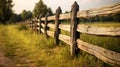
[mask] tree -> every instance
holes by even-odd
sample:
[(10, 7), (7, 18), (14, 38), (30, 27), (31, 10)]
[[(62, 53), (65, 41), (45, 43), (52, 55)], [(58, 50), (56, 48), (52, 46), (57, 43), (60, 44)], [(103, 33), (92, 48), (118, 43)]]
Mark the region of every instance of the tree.
[(52, 9), (49, 7), (47, 10), (47, 12), (51, 13), (49, 14), (52, 15), (53, 14)]
[(25, 10), (23, 10), (21, 14), (21, 16), (22, 20), (26, 20), (27, 16), (27, 11)]
[(65, 11), (65, 13), (70, 13), (67, 11)]
[(47, 6), (42, 2), (44, 1), (40, 0), (38, 1), (40, 2), (36, 3), (35, 9), (34, 7), (33, 13), (35, 17), (39, 16), (41, 14), (42, 16), (46, 16), (45, 15), (48, 11), (51, 15), (53, 13), (51, 9), (52, 8), (47, 8)]
[(21, 16), (22, 20), (26, 20), (32, 17), (32, 12), (30, 11), (23, 10), (21, 14)]
[(14, 23), (22, 21), (21, 15), (15, 14), (13, 14), (9, 21), (9, 23)]
[(112, 18), (114, 22), (120, 22), (120, 13), (113, 15)]
[(0, 21), (4, 23), (5, 25), (6, 21), (7, 21), (11, 18), (13, 13), (12, 9), (13, 5), (12, 2), (14, 1), (10, 0), (0, 0)]
[(27, 19), (32, 18), (32, 13), (33, 12), (29, 11), (27, 13)]

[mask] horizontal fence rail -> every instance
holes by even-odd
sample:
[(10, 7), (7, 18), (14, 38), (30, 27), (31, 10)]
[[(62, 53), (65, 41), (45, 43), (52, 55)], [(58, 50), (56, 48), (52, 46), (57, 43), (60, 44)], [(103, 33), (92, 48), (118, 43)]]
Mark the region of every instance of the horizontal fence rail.
[[(107, 27), (101, 27), (93, 26), (82, 24), (78, 24), (77, 29), (78, 32), (83, 33), (89, 34), (100, 35), (114, 36), (120, 36), (120, 28), (110, 27), (105, 28)], [(60, 29), (70, 32), (70, 25), (62, 24), (60, 24), (59, 27)], [(49, 27), (54, 29), (54, 24), (48, 24), (48, 28)], [(43, 25), (42, 24), (42, 26), (43, 26)]]
[[(120, 3), (115, 4), (113, 5), (100, 8), (85, 10), (81, 11), (77, 11), (79, 10), (79, 6), (76, 2), (72, 5), (71, 12), (72, 13), (62, 14), (61, 15), (61, 11), (62, 11), (60, 7), (58, 7), (57, 11), (56, 9), (56, 14), (53, 16), (49, 16), (48, 12), (45, 17), (41, 17), (38, 19), (34, 19), (30, 24), (31, 29), (32, 29), (38, 32), (39, 33), (44, 33), (46, 38), (49, 36), (54, 37), (55, 39), (55, 44), (57, 45), (59, 41), (60, 40), (66, 43), (70, 46), (71, 52), (71, 56), (74, 56), (75, 54), (76, 48), (80, 48), (79, 49), (84, 51), (95, 56), (99, 59), (113, 66), (120, 66), (120, 53), (115, 52), (101, 47), (99, 47), (93, 44), (90, 44), (81, 40), (78, 36), (80, 36), (80, 33), (82, 33), (101, 36), (120, 36), (120, 27), (101, 27), (86, 25), (82, 24), (78, 24), (78, 18), (86, 18), (98, 16), (102, 16), (118, 14), (120, 13)], [(69, 19), (71, 20), (71, 24), (59, 24), (62, 22), (59, 20), (67, 20), (65, 19)], [(60, 30), (64, 30), (70, 32), (70, 36), (65, 35), (61, 34), (60, 35)], [(49, 23), (48, 22), (52, 20), (56, 21), (55, 22), (55, 24)], [(49, 28), (55, 29), (54, 30), (54, 32), (49, 30)]]
[[(84, 10), (77, 12), (77, 18), (83, 18), (94, 17), (99, 15), (100, 16), (109, 15), (113, 15), (117, 13), (120, 13), (120, 3), (110, 6), (100, 8), (96, 8), (87, 10)], [(60, 14), (60, 18), (59, 19), (61, 20), (66, 19), (70, 19), (71, 17), (71, 13), (66, 13), (68, 14)], [(53, 20), (55, 20), (55, 16), (49, 16), (48, 19), (48, 21)], [(44, 19), (46, 18), (42, 18), (42, 21), (46, 20)]]

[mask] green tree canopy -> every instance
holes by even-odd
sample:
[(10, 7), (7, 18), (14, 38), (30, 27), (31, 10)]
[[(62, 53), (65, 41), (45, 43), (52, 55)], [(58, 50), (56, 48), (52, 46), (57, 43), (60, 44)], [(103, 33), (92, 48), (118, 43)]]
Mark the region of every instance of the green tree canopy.
[(10, 0), (0, 0), (0, 21), (4, 23), (5, 25), (6, 21), (7, 21), (11, 18), (13, 13), (12, 9), (13, 5), (12, 2), (14, 1)]
[(13, 14), (9, 21), (9, 23), (14, 23), (22, 21), (22, 19), (20, 13), (19, 15), (17, 14)]
[(33, 13), (35, 17), (40, 15), (45, 16), (45, 15), (48, 11), (51, 15), (52, 13), (52, 12), (51, 8), (47, 8), (47, 7), (43, 2), (42, 0), (39, 0), (38, 4), (37, 2), (36, 5), (34, 8)]
[(22, 20), (26, 20), (32, 17), (32, 12), (30, 11), (23, 10), (21, 14), (21, 16)]

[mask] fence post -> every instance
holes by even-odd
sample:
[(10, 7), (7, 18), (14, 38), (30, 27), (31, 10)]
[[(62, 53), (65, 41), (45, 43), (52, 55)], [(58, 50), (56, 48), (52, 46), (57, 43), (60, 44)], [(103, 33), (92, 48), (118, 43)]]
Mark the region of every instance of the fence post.
[(39, 32), (39, 17), (37, 17), (36, 22), (36, 29), (38, 35)]
[(39, 33), (41, 34), (42, 33), (41, 30), (42, 27), (41, 26), (42, 21), (41, 20), (42, 15), (40, 15), (39, 18)]
[(46, 38), (48, 38), (47, 32), (47, 28), (49, 27), (47, 27), (48, 21), (48, 16), (51, 14), (47, 13), (45, 16), (45, 22), (44, 33)]
[(58, 7), (57, 11), (56, 9), (55, 21), (55, 29), (54, 33), (55, 43), (57, 46), (59, 43), (59, 36), (60, 32), (59, 25), (60, 23), (59, 16), (62, 11), (60, 7)]
[(33, 30), (33, 20), (31, 20), (31, 30)]
[(37, 32), (37, 16), (35, 19), (34, 26), (35, 24), (34, 29), (35, 27), (34, 31)]
[(71, 8), (71, 25), (70, 29), (71, 37), (71, 44), (70, 49), (71, 47), (70, 51), (71, 49), (71, 56), (74, 57), (76, 53), (77, 44), (76, 40), (79, 36), (79, 33), (77, 33), (77, 27), (79, 20), (78, 22), (77, 15), (77, 11), (79, 11), (79, 6), (76, 1), (75, 1)]
[(32, 25), (32, 31), (34, 31), (34, 20), (33, 18)]

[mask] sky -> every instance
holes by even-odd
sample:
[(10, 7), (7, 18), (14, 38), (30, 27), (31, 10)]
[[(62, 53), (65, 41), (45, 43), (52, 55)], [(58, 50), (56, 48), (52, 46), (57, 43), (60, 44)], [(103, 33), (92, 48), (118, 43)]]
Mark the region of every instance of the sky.
[[(120, 3), (120, 0), (43, 0), (43, 1), (47, 6), (51, 8), (54, 13), (58, 7), (59, 5), (61, 8), (63, 13), (67, 11), (70, 11), (71, 9), (71, 5), (76, 1), (78, 4), (80, 8), (80, 10), (84, 10), (92, 8), (97, 8), (105, 6), (110, 5), (117, 3)], [(22, 12), (24, 9), (27, 10), (33, 11), (35, 4), (40, 0), (13, 0), (14, 6), (13, 8), (14, 12), (18, 14)]]

